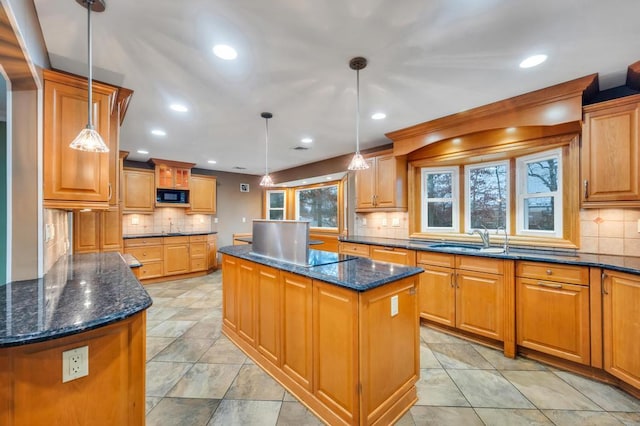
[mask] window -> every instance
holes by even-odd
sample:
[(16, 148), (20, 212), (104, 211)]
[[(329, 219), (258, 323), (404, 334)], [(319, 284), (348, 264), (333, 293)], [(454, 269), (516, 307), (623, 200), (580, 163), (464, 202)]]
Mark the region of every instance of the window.
[(295, 190), (296, 210), (296, 216), (297, 220), (309, 220), (311, 228), (338, 228), (338, 184), (302, 189)]
[(422, 231), (459, 232), (458, 207), (458, 167), (443, 167), (441, 168), (422, 168), (422, 187), (423, 191), (422, 200)]
[(286, 190), (266, 190), (267, 200), (267, 205), (266, 207), (267, 211), (266, 218), (272, 220), (285, 220)]
[(487, 163), (465, 166), (465, 206), (465, 224), (467, 230), (487, 228), (488, 229), (508, 229), (509, 185), (509, 161)]
[(561, 179), (562, 173), (560, 149), (537, 154), (518, 158), (516, 164), (518, 186), (517, 197), (517, 234), (562, 237), (562, 190)]

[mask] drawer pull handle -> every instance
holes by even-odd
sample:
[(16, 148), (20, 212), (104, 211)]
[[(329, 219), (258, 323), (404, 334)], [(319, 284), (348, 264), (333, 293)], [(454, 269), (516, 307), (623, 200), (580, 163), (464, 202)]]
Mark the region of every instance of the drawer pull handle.
[(546, 272), (547, 275), (552, 275), (553, 271), (551, 269), (547, 269)]
[(454, 285), (454, 274), (452, 271), (450, 279), (450, 284), (452, 288), (456, 287)]
[(550, 288), (554, 288), (558, 289), (562, 288), (562, 284), (548, 283), (549, 282), (538, 281), (538, 286), (546, 287)]

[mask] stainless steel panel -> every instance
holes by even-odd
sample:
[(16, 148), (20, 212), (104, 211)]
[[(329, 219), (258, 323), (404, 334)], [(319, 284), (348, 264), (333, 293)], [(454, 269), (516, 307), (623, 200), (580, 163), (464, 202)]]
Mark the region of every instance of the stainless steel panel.
[(304, 221), (253, 220), (252, 245), (252, 251), (257, 254), (302, 265), (307, 265), (309, 261), (309, 254), (308, 250), (309, 238), (309, 221)]

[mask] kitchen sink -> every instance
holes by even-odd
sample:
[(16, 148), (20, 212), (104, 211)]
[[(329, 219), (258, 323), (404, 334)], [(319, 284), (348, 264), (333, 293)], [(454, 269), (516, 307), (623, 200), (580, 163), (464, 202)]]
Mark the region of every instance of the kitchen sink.
[(465, 244), (451, 243), (437, 243), (429, 246), (429, 248), (434, 248), (450, 250), (455, 251), (477, 253), (494, 253), (498, 254), (504, 252), (504, 249), (500, 247), (495, 247), (483, 248), (478, 246)]

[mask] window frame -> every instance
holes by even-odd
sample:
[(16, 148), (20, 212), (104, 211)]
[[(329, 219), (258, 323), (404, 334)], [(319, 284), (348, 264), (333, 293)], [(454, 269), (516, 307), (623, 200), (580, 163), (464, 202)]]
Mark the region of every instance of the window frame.
[[(516, 235), (545, 237), (554, 238), (562, 238), (563, 234), (563, 195), (564, 185), (562, 181), (563, 171), (562, 149), (556, 148), (514, 158), (516, 161), (516, 183), (517, 187), (516, 192)], [(558, 163), (557, 178), (558, 176), (558, 188), (555, 192), (537, 193), (529, 194), (527, 188), (527, 169), (526, 164), (528, 163), (546, 160), (556, 158)], [(525, 229), (525, 198), (553, 197), (554, 201), (554, 231), (538, 230), (531, 230)]]
[[(280, 220), (278, 219), (271, 219), (270, 211), (275, 210), (280, 210), (283, 212), (283, 216), (282, 220), (287, 220), (287, 191), (284, 189), (280, 190), (274, 189), (266, 189), (265, 192), (265, 218), (269, 220)], [(283, 193), (283, 204), (282, 208), (275, 208), (271, 207), (270, 202), (271, 201), (270, 196), (271, 193)]]
[[(512, 186), (511, 177), (511, 165), (509, 160), (502, 160), (498, 161), (494, 161), (468, 164), (464, 165), (464, 213), (463, 211), (464, 217), (465, 229), (469, 232), (473, 229), (478, 229), (471, 227), (470, 194), (470, 170), (484, 168), (495, 166), (505, 165), (506, 169), (506, 186), (505, 191), (506, 195), (505, 206), (506, 210), (505, 215), (505, 222), (504, 227), (506, 230), (510, 230), (511, 216), (510, 208), (511, 202), (511, 190)], [(502, 227), (486, 227), (486, 229), (495, 231), (499, 228), (502, 229)]]
[[(460, 220), (459, 216), (460, 206), (460, 197), (459, 184), (460, 166), (445, 166), (443, 167), (425, 167), (421, 168), (421, 184), (422, 188), (420, 200), (421, 218), (421, 232), (435, 232), (460, 233)], [(452, 202), (452, 227), (428, 227), (428, 203), (430, 200), (434, 202), (441, 202), (446, 201), (449, 199), (439, 198), (428, 199), (425, 195), (427, 191), (426, 182), (426, 176), (430, 174), (447, 173), (452, 173), (451, 203)]]

